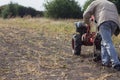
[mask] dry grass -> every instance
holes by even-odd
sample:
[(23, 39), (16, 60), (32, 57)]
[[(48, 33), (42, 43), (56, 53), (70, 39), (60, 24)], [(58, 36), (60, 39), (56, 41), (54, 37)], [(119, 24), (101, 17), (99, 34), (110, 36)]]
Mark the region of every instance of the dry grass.
[[(71, 39), (72, 35), (75, 31), (74, 22), (79, 20), (54, 20), (42, 18), (33, 18), (35, 19), (29, 18), (22, 18), (24, 19), (18, 18), (14, 18), (16, 19), (5, 19), (7, 20), (0, 19), (0, 80), (114, 80), (119, 80), (120, 77), (119, 72), (114, 71), (109, 68), (106, 68), (102, 67), (98, 62), (97, 64), (92, 61), (92, 51), (93, 53), (92, 47), (83, 47), (82, 52), (83, 56), (74, 56), (71, 52)], [(118, 38), (114, 40), (118, 45), (119, 43), (119, 36)]]

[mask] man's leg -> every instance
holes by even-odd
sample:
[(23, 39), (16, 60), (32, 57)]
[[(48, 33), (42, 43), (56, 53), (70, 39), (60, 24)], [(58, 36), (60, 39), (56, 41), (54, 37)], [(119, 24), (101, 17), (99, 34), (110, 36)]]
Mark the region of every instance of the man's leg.
[[(102, 50), (102, 58), (103, 64), (106, 63), (107, 60), (107, 63), (110, 55), (110, 57), (112, 62), (112, 66), (114, 66), (118, 64), (120, 64), (117, 53), (114, 46), (113, 45), (111, 37), (112, 34), (111, 27), (109, 24), (105, 23), (101, 25), (99, 29), (100, 29), (100, 33), (102, 37), (102, 48), (101, 46)], [(108, 55), (109, 55), (109, 56), (108, 56)]]
[(101, 55), (102, 63), (104, 66), (108, 66), (110, 62), (110, 56), (109, 56), (107, 51), (102, 41), (101, 42)]
[[(104, 29), (104, 25), (101, 25), (100, 28), (99, 32), (100, 31), (101, 38), (102, 36), (101, 47), (101, 52), (102, 64), (104, 65), (108, 65), (110, 61), (110, 57), (107, 51), (106, 46), (105, 40), (104, 37), (106, 37), (107, 33), (106, 35), (106, 30)], [(108, 33), (109, 35), (109, 30)], [(111, 37), (111, 36), (110, 35), (110, 37)]]

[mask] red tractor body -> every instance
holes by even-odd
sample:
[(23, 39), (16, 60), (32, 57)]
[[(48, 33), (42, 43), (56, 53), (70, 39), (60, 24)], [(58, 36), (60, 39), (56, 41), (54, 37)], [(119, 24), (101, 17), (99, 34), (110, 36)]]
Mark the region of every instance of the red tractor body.
[(91, 32), (91, 26), (87, 26), (82, 22), (77, 22), (75, 23), (76, 27), (76, 32), (78, 32), (74, 34), (72, 40), (72, 49), (74, 54), (76, 55), (80, 55), (81, 53), (81, 49), (82, 45), (87, 46), (95, 46), (94, 53), (96, 56), (96, 51), (99, 51), (100, 53), (101, 47), (101, 35), (100, 37), (99, 33), (95, 32)]

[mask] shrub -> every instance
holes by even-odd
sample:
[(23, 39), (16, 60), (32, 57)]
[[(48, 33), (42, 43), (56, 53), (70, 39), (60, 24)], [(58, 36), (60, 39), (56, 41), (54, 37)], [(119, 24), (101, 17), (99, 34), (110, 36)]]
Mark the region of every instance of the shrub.
[(37, 11), (34, 9), (30, 7), (27, 8), (23, 6), (17, 4), (13, 4), (12, 2), (9, 4), (4, 6), (4, 8), (1, 8), (0, 11), (1, 17), (6, 18), (17, 17), (15, 16), (23, 17), (28, 15), (32, 17), (37, 17), (35, 16), (39, 17), (43, 16), (43, 12), (39, 11)]
[(47, 17), (56, 18), (82, 18), (82, 13), (81, 8), (75, 0), (54, 0), (50, 1), (48, 3), (48, 1), (44, 4), (45, 8), (46, 9), (45, 14)]
[(1, 14), (3, 18), (9, 18), (17, 15), (17, 11), (16, 6), (15, 6), (11, 3), (5, 7), (2, 11)]

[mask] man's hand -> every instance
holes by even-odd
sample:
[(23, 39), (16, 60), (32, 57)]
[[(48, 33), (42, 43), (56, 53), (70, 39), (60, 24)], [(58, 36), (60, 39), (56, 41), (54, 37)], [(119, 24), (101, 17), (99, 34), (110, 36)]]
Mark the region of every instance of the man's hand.
[(87, 27), (91, 25), (88, 23), (85, 24), (86, 28)]

